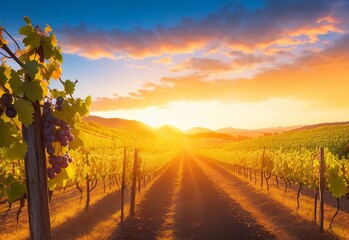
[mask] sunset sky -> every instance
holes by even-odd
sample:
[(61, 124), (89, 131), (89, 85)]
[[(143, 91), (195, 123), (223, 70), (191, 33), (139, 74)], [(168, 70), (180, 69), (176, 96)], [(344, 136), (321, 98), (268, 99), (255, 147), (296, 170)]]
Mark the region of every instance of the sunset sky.
[(153, 126), (159, 126), (170, 123), (184, 130), (196, 126), (214, 129), (225, 127), (247, 128), (251, 129), (349, 120), (349, 0), (242, 1), (194, 0), (180, 1), (176, 0), (138, 1), (133, 0), (111, 1), (65, 1), (26, 1), (6, 2), (2, 6), (2, 10), (0, 16), (1, 25), (18, 38), (17, 30), (23, 23), (23, 16), (27, 15), (35, 25), (51, 25), (64, 52), (63, 79), (79, 79), (76, 95), (83, 97), (91, 94), (94, 100), (91, 110), (92, 115), (138, 120)]

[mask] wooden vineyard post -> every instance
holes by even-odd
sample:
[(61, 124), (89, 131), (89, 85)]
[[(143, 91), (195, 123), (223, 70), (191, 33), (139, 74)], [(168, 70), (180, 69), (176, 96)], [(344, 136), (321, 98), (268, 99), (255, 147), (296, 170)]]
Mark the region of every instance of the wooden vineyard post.
[(141, 190), (141, 179), (142, 181), (141, 176), (141, 158), (138, 157), (138, 165), (137, 163), (138, 167), (137, 173), (138, 183), (138, 191), (140, 194)]
[(123, 223), (124, 215), (124, 200), (125, 184), (125, 179), (126, 163), (126, 147), (124, 147), (124, 153), (123, 164), (122, 175), (121, 192), (121, 223)]
[(261, 187), (261, 191), (263, 188), (263, 177), (264, 175), (263, 170), (264, 162), (265, 150), (265, 146), (263, 149), (263, 152), (261, 164), (261, 173), (260, 171), (261, 175), (261, 181), (260, 185)]
[[(28, 210), (30, 233), (30, 238), (37, 240), (51, 240), (51, 231), (49, 205), (49, 197), (47, 179), (47, 168), (45, 152), (42, 136), (42, 122), (40, 106), (39, 102), (37, 101), (33, 103), (34, 113), (33, 123), (28, 126), (22, 125), (22, 133), (24, 141), (28, 144), (27, 152), (25, 156), (25, 167), (28, 203)], [(44, 61), (43, 51), (39, 53), (41, 62)], [(24, 81), (32, 81), (27, 73)]]
[(325, 168), (324, 153), (324, 148), (320, 148), (320, 155), (319, 174), (319, 183), (320, 201), (320, 230), (321, 234), (323, 232), (324, 216), (324, 199), (325, 181), (324, 176), (325, 172)]
[(137, 178), (138, 168), (138, 151), (139, 150), (135, 149), (134, 160), (133, 172), (132, 177), (131, 195), (130, 204), (130, 214), (133, 218), (134, 214), (135, 203), (136, 189)]
[(34, 106), (35, 111), (34, 116), (34, 122), (26, 128), (23, 124), (22, 129), (23, 138), (29, 146), (25, 158), (25, 165), (26, 179), (28, 202), (28, 210), (30, 233), (30, 239), (40, 239), (47, 240), (51, 239), (51, 232), (49, 208), (49, 203), (47, 179), (45, 151), (43, 147), (41, 130), (42, 128), (40, 109), (39, 103), (35, 103)]

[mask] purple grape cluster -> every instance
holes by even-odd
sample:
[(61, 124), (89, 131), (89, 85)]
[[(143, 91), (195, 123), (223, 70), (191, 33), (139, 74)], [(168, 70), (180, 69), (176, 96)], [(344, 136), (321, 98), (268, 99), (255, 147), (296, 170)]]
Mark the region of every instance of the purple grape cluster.
[(55, 106), (50, 100), (44, 102), (42, 118), (43, 118), (43, 134), (44, 146), (49, 156), (49, 162), (52, 166), (47, 170), (48, 176), (51, 179), (55, 178), (56, 174), (60, 173), (62, 170), (62, 168), (67, 168), (69, 164), (72, 160), (70, 156), (66, 154), (62, 156), (58, 156), (54, 155), (55, 152), (54, 143), (58, 143), (62, 146), (68, 146), (70, 142), (74, 140), (74, 135), (72, 134), (72, 130), (68, 123), (55, 117), (53, 113), (53, 106), (56, 111), (62, 111), (62, 106), (64, 99), (61, 97), (57, 97)]
[(5, 111), (6, 116), (10, 118), (14, 118), (17, 116), (17, 112), (14, 108), (13, 102), (13, 98), (12, 95), (8, 94), (9, 93), (5, 93), (1, 96), (0, 101), (0, 116), (2, 116)]
[(67, 154), (66, 154), (62, 156), (50, 155), (49, 158), (49, 163), (52, 165), (50, 166), (52, 167), (48, 168), (47, 173), (49, 178), (52, 179), (56, 177), (56, 174), (60, 173), (62, 170), (62, 168), (67, 168), (69, 164), (70, 163), (72, 162), (72, 158)]

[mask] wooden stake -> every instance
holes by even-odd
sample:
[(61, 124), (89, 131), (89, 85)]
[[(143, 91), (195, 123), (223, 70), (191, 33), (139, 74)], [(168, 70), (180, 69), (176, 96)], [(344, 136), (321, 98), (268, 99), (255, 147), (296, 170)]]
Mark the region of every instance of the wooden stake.
[(325, 169), (324, 152), (324, 148), (320, 148), (320, 157), (319, 176), (319, 183), (320, 201), (320, 230), (321, 234), (323, 232), (324, 218), (324, 199), (325, 181), (324, 175), (325, 173)]
[(124, 147), (124, 151), (123, 166), (122, 175), (121, 192), (121, 224), (123, 224), (124, 216), (124, 200), (125, 184), (125, 179), (126, 163), (126, 147)]
[[(22, 124), (22, 133), (24, 141), (29, 145), (25, 157), (25, 165), (26, 179), (28, 202), (28, 210), (30, 233), (30, 238), (37, 240), (51, 240), (51, 231), (49, 205), (49, 201), (47, 169), (45, 150), (43, 145), (42, 130), (42, 122), (40, 105), (38, 101), (33, 103), (34, 111), (34, 116), (33, 123), (26, 127)], [(44, 60), (43, 51), (38, 54), (42, 63)], [(24, 81), (32, 81), (27, 73)]]
[(131, 191), (130, 208), (130, 214), (133, 218), (134, 216), (135, 203), (136, 189), (137, 178), (138, 168), (138, 151), (139, 150), (135, 149), (134, 160), (133, 172), (132, 181)]
[(263, 177), (264, 179), (263, 175), (264, 177), (263, 170), (264, 162), (265, 150), (265, 146), (263, 149), (262, 161), (261, 164), (261, 173), (260, 171), (261, 177), (261, 183), (260, 181), (261, 187), (261, 191), (263, 188)]

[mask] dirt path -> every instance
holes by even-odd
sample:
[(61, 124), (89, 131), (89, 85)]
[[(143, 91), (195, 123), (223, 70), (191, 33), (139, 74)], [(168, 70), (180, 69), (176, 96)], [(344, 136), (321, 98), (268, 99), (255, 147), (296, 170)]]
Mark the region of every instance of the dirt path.
[(302, 218), (297, 214), (278, 202), (254, 189), (250, 184), (241, 180), (222, 168), (212, 159), (194, 154), (193, 155), (201, 169), (204, 169), (205, 173), (210, 179), (216, 183), (219, 188), (229, 195), (231, 199), (238, 201), (241, 206), (252, 214), (259, 222), (265, 226), (276, 235), (278, 239), (326, 239), (338, 239), (338, 237), (326, 231), (325, 233), (320, 234), (318, 230), (318, 225), (311, 221), (308, 221)]
[(262, 226), (257, 223), (251, 215), (240, 207), (238, 203), (228, 197), (226, 193), (215, 187), (214, 185), (190, 155), (186, 154), (184, 159), (182, 187), (180, 194), (176, 217), (175, 216), (176, 226), (175, 224), (176, 239), (256, 239), (274, 239), (276, 238), (266, 231)]
[[(137, 207), (137, 212), (135, 218), (130, 218), (125, 222), (124, 226), (119, 228), (111, 239), (201, 239), (266, 239), (276, 239), (255, 221), (251, 215), (240, 207), (238, 203), (229, 198), (225, 193), (217, 189), (200, 168), (189, 154), (184, 154), (183, 158), (179, 158), (175, 161), (171, 165), (164, 174), (151, 188), (144, 196), (144, 198)], [(163, 238), (164, 225), (171, 234)], [(177, 187), (178, 179), (181, 179), (180, 184), (180, 188)], [(170, 214), (172, 219), (167, 219)]]

